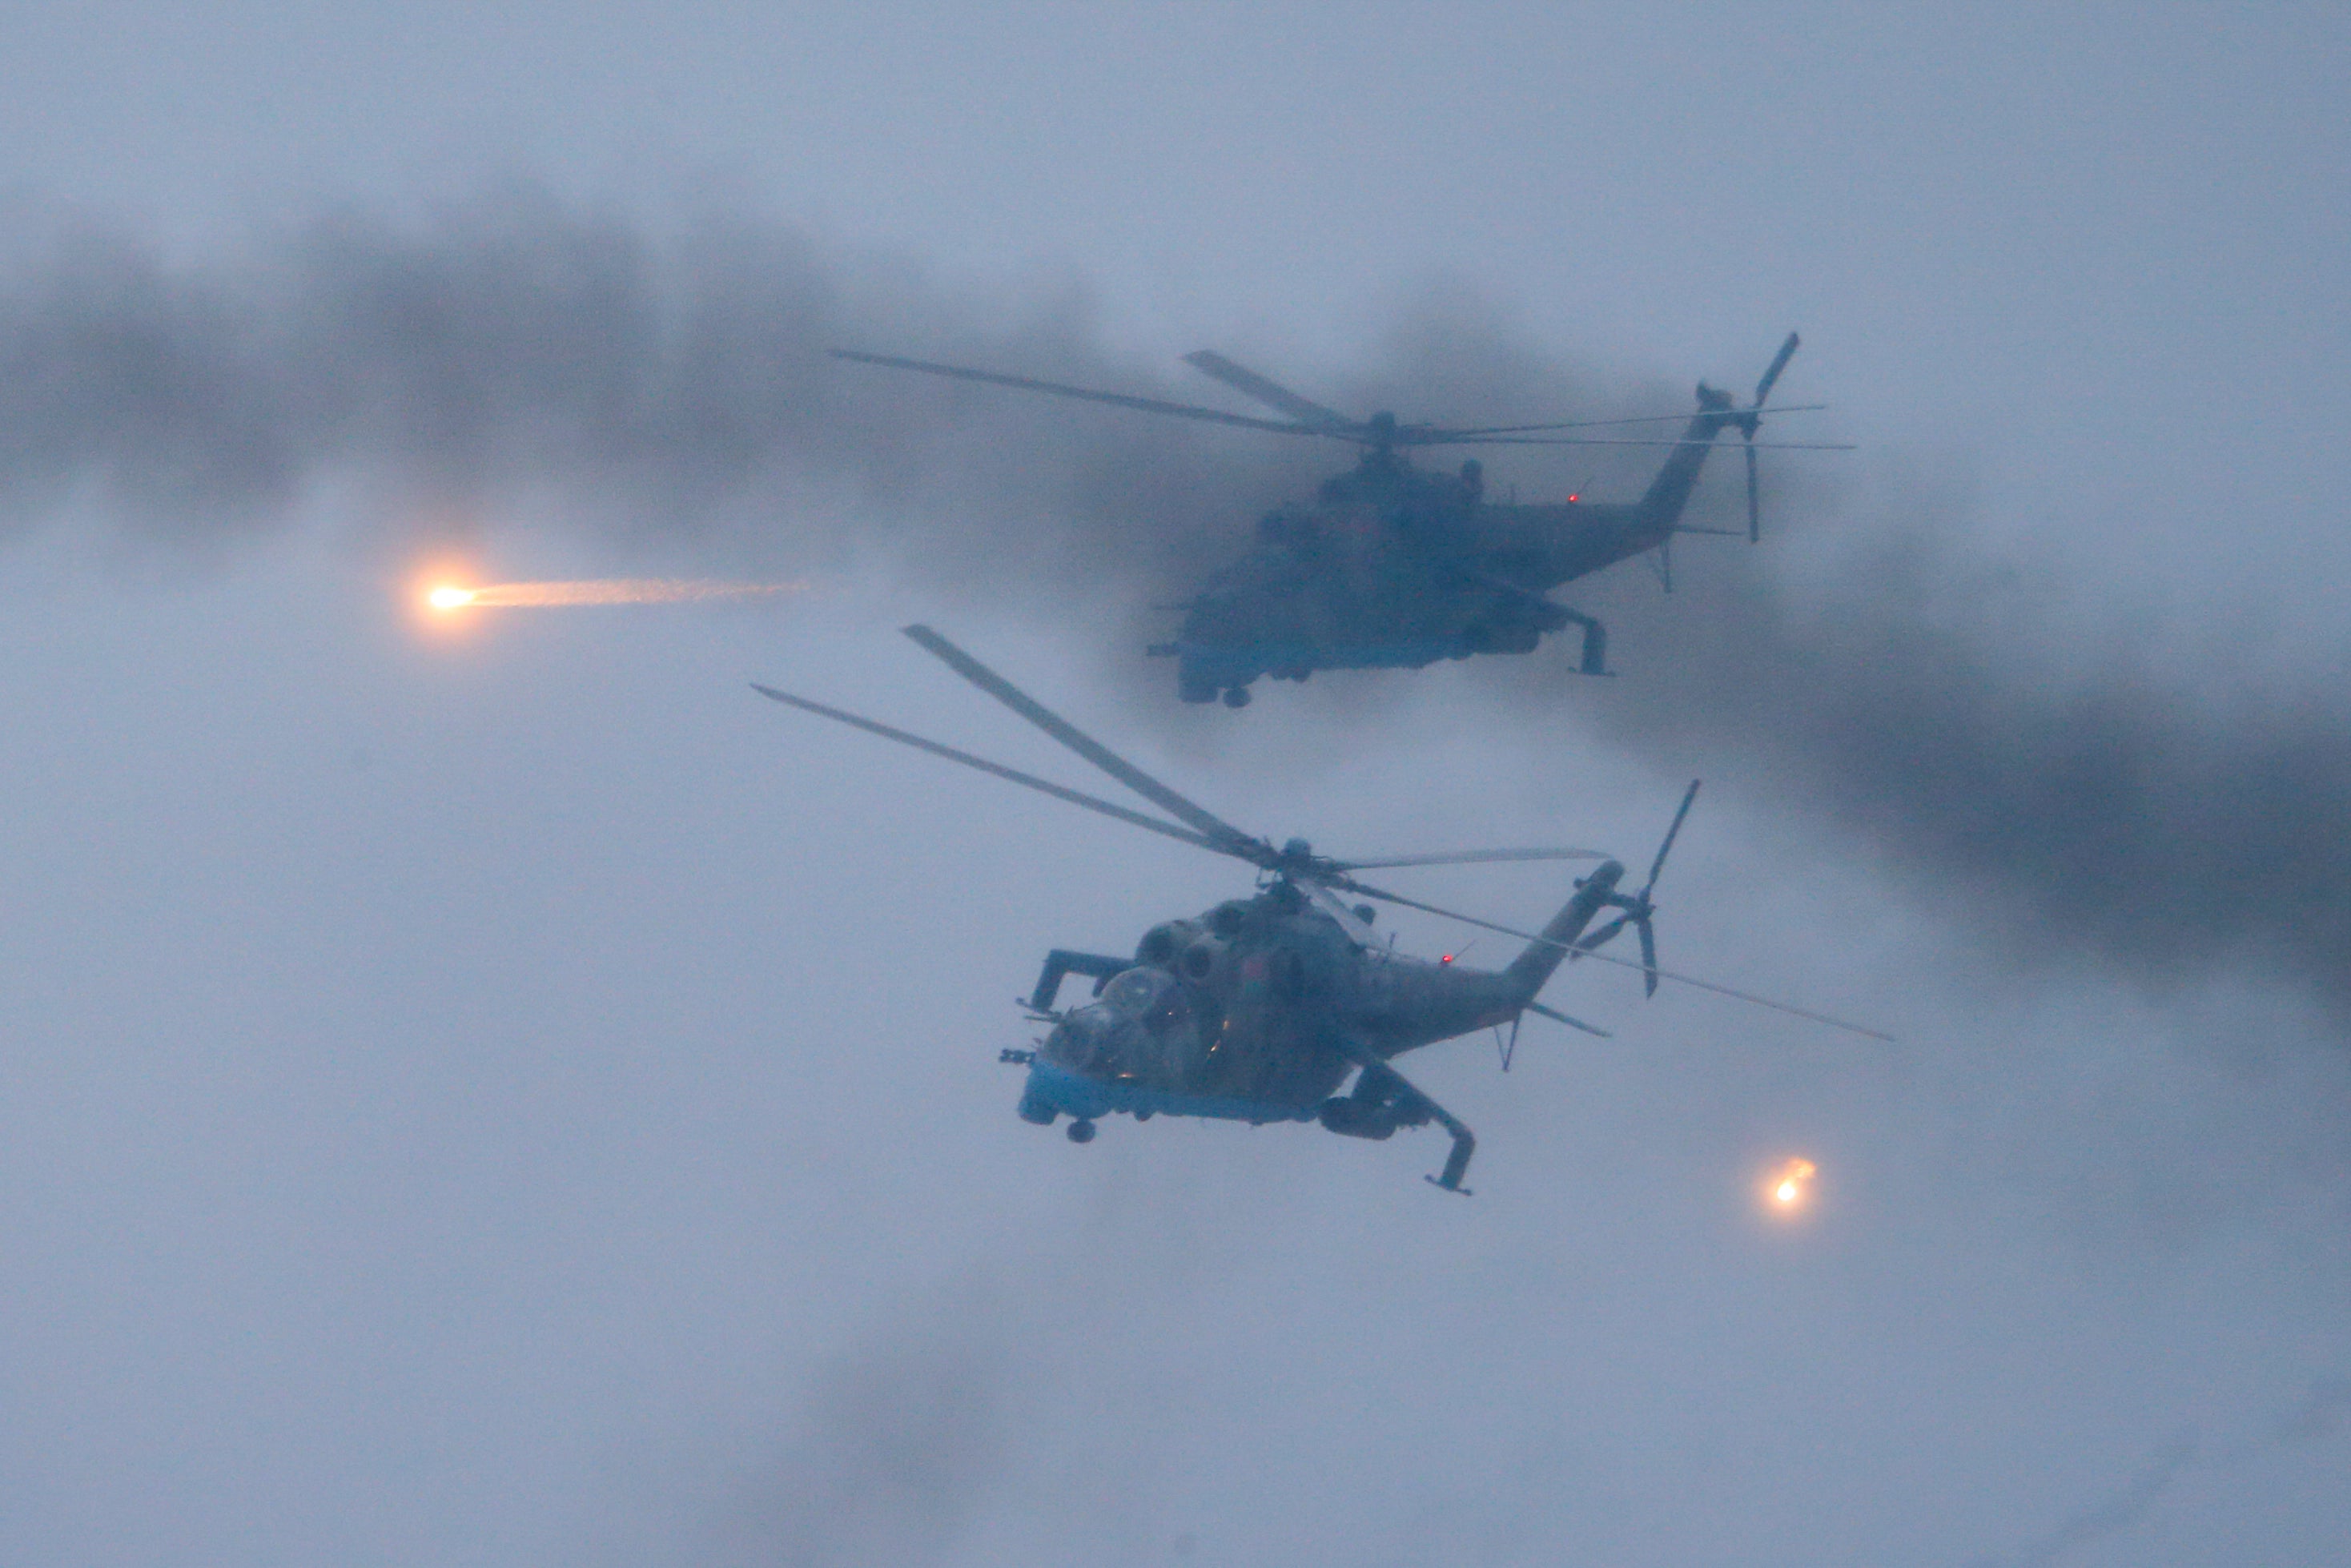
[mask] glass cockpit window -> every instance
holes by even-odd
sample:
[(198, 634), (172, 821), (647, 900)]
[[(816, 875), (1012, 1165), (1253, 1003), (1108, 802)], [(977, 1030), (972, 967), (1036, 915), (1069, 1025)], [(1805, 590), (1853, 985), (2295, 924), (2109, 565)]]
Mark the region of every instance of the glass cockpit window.
[(1128, 1017), (1142, 1017), (1151, 1012), (1165, 993), (1173, 988), (1173, 979), (1165, 971), (1147, 967), (1138, 967), (1128, 970), (1113, 978), (1103, 990), (1102, 1002), (1114, 1010)]

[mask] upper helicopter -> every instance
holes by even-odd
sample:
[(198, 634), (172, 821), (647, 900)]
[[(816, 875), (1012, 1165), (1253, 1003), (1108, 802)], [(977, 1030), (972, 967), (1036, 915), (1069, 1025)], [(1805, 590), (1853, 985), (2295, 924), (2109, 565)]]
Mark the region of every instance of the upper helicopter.
[[(1067, 1114), (1071, 1141), (1091, 1142), (1099, 1117), (1120, 1112), (1144, 1121), (1157, 1113), (1268, 1123), (1316, 1121), (1333, 1133), (1378, 1140), (1435, 1120), (1453, 1142), (1437, 1186), (1459, 1192), (1474, 1149), (1471, 1130), (1395, 1071), (1392, 1060), (1413, 1050), (1488, 1028), (1510, 1028), (1501, 1061), (1507, 1071), (1522, 1014), (1531, 1012), (1598, 1035), (1604, 1032), (1542, 1004), (1537, 997), (1564, 959), (1587, 956), (1643, 970), (1648, 994), (1666, 977), (1885, 1040), (1877, 1031), (1657, 968), (1653, 925), (1656, 879), (1698, 789), (1690, 785), (1638, 893), (1622, 892), (1623, 863), (1585, 849), (1486, 850), (1347, 861), (1321, 857), (1301, 838), (1277, 845), (1230, 825), (1127, 762), (927, 627), (909, 626), (906, 634), (970, 682), (1166, 813), (1164, 818), (1130, 809), (811, 700), (756, 685), (761, 695), (1257, 867), (1255, 894), (1150, 926), (1131, 956), (1053, 948), (1025, 1006), (1049, 1030), (1035, 1050), (1005, 1050), (1001, 1059), (1029, 1068), (1018, 1114), (1044, 1126)], [(1356, 872), (1436, 864), (1561, 860), (1599, 861), (1541, 933), (1520, 931), (1364, 884)], [(1374, 929), (1372, 904), (1348, 904), (1342, 894), (1410, 907), (1524, 941), (1525, 950), (1499, 972), (1406, 956)], [(1061, 1011), (1058, 994), (1071, 973), (1093, 977), (1095, 1001)], [(1640, 937), (1639, 964), (1596, 951), (1630, 925)]]
[[(1546, 597), (1551, 589), (1653, 549), (1670, 590), (1670, 541), (1677, 532), (1726, 532), (1685, 526), (1680, 518), (1717, 435), (1736, 429), (1744, 440), (1750, 541), (1761, 538), (1757, 446), (1848, 451), (1844, 443), (1758, 443), (1763, 403), (1800, 342), (1792, 331), (1770, 363), (1747, 406), (1700, 382), (1697, 411), (1677, 438), (1564, 435), (1560, 431), (1661, 423), (1682, 415), (1454, 428), (1401, 422), (1389, 411), (1354, 421), (1209, 350), (1186, 356), (1193, 367), (1286, 417), (1273, 419), (930, 361), (836, 349), (838, 359), (1264, 431), (1348, 442), (1363, 449), (1356, 468), (1323, 481), (1313, 502), (1282, 505), (1259, 519), (1257, 542), (1186, 601), (1177, 639), (1148, 651), (1177, 659), (1180, 697), (1244, 706), (1259, 675), (1301, 681), (1319, 669), (1423, 666), (1438, 659), (1533, 652), (1544, 632), (1582, 627), (1581, 673), (1608, 674), (1602, 622)], [(1481, 463), (1470, 458), (1454, 475), (1415, 467), (1412, 448), (1464, 445), (1593, 445), (1671, 448), (1649, 489), (1635, 502), (1526, 504), (1487, 500)]]

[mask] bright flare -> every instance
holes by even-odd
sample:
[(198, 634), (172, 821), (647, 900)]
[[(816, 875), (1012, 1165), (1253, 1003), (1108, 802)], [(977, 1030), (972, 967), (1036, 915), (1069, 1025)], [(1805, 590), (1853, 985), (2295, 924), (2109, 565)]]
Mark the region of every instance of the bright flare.
[(758, 583), (691, 580), (591, 580), (505, 583), (471, 588), (445, 585), (434, 587), (426, 596), (431, 608), (446, 613), (463, 608), (533, 608), (679, 602), (715, 599), (752, 597), (807, 591), (804, 582)]
[(1771, 1202), (1782, 1210), (1792, 1210), (1801, 1206), (1807, 1196), (1809, 1186), (1817, 1172), (1817, 1166), (1809, 1160), (1799, 1157), (1789, 1160), (1774, 1175), (1768, 1183)]

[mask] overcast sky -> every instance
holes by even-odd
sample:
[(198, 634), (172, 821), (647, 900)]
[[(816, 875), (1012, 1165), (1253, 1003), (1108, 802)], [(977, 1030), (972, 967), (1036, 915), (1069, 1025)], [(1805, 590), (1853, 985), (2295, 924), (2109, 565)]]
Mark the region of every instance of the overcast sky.
[[(2350, 26), (2336, 8), (1719, 6), (672, 7), (423, 5), (363, 10), (91, 4), (0, 9), (0, 1561), (50, 1563), (2305, 1563), (2351, 1555), (2351, 875), (2346, 855), (2351, 207)], [(1430, 1192), (1438, 1143), (1118, 1119), (1084, 1149), (1013, 1117), (1021, 996), (1050, 946), (1110, 950), (1245, 886), (1224, 864), (758, 702), (760, 678), (1096, 788), (893, 634), (926, 618), (1224, 816), (1339, 852), (1593, 841), (1642, 864), (1687, 777), (1708, 781), (1660, 894), (1666, 963), (1886, 1026), (1891, 1048), (1582, 966), (1546, 994), (1616, 1040), (1530, 1030), (1508, 1077), (1480, 1039), (1416, 1057), (1414, 1075), (1479, 1132), (1474, 1200)], [(1675, 412), (1700, 375), (1743, 392), (1791, 327), (1805, 340), (1779, 392), (1859, 452), (1773, 457), (1765, 544), (1685, 540), (1671, 599), (1636, 565), (1564, 597), (1610, 616), (1618, 681), (1575, 682), (1572, 653), (1270, 688), (1246, 713), (1176, 711), (1171, 671), (1136, 657), (1150, 606), (1343, 454), (843, 379), (806, 352), (844, 331), (883, 351), (982, 353), (1198, 398), (1176, 357), (1212, 345), (1314, 395), (1421, 416)], [(439, 566), (499, 578), (806, 576), (799, 597), (421, 622), (413, 591)], [(1557, 906), (1562, 880), (1527, 866), (1422, 873), (1427, 897), (1526, 923)], [(1526, 497), (1636, 487), (1643, 464), (1558, 454), (1491, 465)], [(1820, 1205), (1792, 1228), (1757, 1212), (1761, 1173), (1795, 1154), (1820, 1165)], [(1464, 933), (1403, 917), (1414, 950), (1458, 951)]]

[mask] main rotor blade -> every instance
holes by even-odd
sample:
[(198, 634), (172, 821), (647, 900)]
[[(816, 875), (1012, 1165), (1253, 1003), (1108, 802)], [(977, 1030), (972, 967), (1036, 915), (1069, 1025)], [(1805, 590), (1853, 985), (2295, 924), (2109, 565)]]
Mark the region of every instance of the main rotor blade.
[(1702, 780), (1694, 779), (1685, 794), (1654, 861), (1641, 895), (1644, 904), (1654, 888), (1667, 857), (1690, 810)]
[[(1540, 436), (1458, 436), (1441, 434), (1425, 435), (1418, 433), (1400, 433), (1393, 445), (1521, 444), (1559, 445), (1604, 445), (1655, 447), (1712, 446), (1712, 439), (1668, 439), (1543, 437)], [(1756, 442), (1751, 444), (1758, 449), (1831, 451), (1856, 451), (1855, 444), (1832, 443)]]
[(1656, 989), (1658, 972), (1656, 962), (1656, 944), (1653, 925), (1649, 919), (1644, 918), (1635, 921), (1645, 974), (1645, 997), (1653, 998)]
[(1470, 851), (1377, 859), (1325, 862), (1342, 872), (1446, 864), (1547, 861), (1595, 860), (1605, 858), (1604, 852), (1591, 850), (1561, 848)]
[(1525, 1006), (1527, 1010), (1603, 1039), (1614, 1039), (1613, 1034), (1539, 1002), (1531, 1001)]
[(1249, 397), (1292, 417), (1302, 423), (1331, 426), (1348, 431), (1359, 431), (1362, 422), (1351, 420), (1210, 350), (1199, 350), (1184, 356), (1186, 363)]
[(1674, 971), (1646, 967), (1636, 962), (1601, 953), (1590, 953), (1585, 956), (1603, 962), (1645, 972), (1661, 979), (1667, 979), (1885, 1042), (1896, 1043), (1896, 1037), (1876, 1029)]
[(1101, 745), (930, 628), (920, 624), (904, 627), (904, 633), (958, 674), (1088, 761), (1190, 827), (1217, 847), (1262, 863), (1275, 856), (1270, 846), (1217, 818)]
[(1750, 407), (1761, 407), (1798, 347), (1801, 340), (1797, 332), (1791, 331), (1759, 382)]
[[(1569, 421), (1512, 426), (1461, 428), (1444, 433), (1456, 437), (1487, 436), (1541, 433), (1557, 430), (1647, 423), (1684, 423), (1694, 416), (1690, 412), (1681, 413), (1593, 420)], [(1801, 412), (1824, 411), (1832, 405), (1814, 404), (1811, 405), (1788, 405), (1773, 411), (1775, 416)]]
[[(1657, 977), (1891, 1043), (1895, 1038), (1880, 1030), (1683, 974), (1649, 967), (1606, 954), (1585, 950), (1583, 956), (1599, 961), (1654, 974)], [(1366, 886), (1349, 879), (1335, 879), (1332, 886), (1523, 940), (1560, 946), (1534, 934)]]
[(751, 688), (772, 700), (808, 711), (946, 758), (1182, 841), (1221, 852), (1233, 852), (1208, 837), (1113, 803), (894, 727), (753, 682)]
[(1318, 881), (1300, 877), (1294, 880), (1295, 885), (1302, 886), (1311, 901), (1336, 922), (1349, 940), (1360, 948), (1377, 951), (1385, 946), (1379, 934), (1364, 922), (1327, 886)]
[(1035, 392), (1133, 409), (1283, 434), (1319, 435), (1354, 440), (1361, 439), (1351, 431), (1326, 429), (1319, 424), (1275, 421), (1158, 399), (1103, 392), (1036, 379), (896, 357), (832, 348), (827, 352), (836, 359)]

